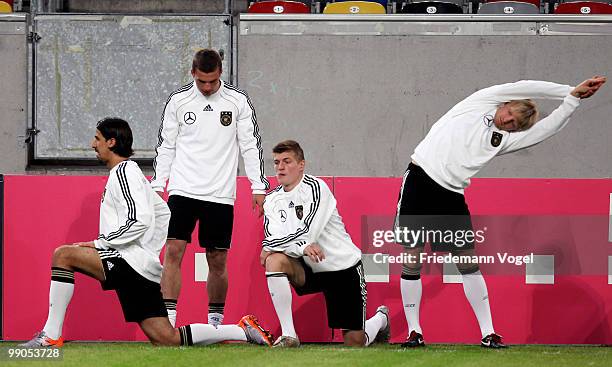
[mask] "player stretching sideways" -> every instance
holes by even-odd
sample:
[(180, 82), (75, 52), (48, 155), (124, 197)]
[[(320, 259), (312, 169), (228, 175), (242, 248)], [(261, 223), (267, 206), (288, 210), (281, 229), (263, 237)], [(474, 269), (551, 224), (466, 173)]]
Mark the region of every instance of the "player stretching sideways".
[[(523, 81), (493, 86), (476, 92), (456, 105), (436, 122), (424, 139), (416, 148), (403, 180), (397, 211), (398, 226), (418, 228), (424, 226), (428, 229), (472, 230), (470, 213), (463, 194), (471, 178), (496, 156), (524, 149), (539, 143), (557, 133), (566, 125), (582, 99), (592, 96), (606, 81), (605, 77), (594, 76), (575, 87), (542, 81)], [(456, 264), (462, 276), (464, 292), (477, 318), (482, 334), (481, 346), (489, 348), (505, 348), (500, 336), (494, 331), (486, 284), (477, 264)], [(400, 284), (403, 303), (410, 335), (402, 347), (416, 347), (425, 345), (419, 320), (419, 313), (422, 291), (420, 276), (422, 264), (417, 262), (404, 264)], [(544, 119), (537, 121), (537, 105), (527, 98), (562, 100), (562, 104)], [(436, 251), (446, 244), (444, 250), (459, 256), (471, 256), (475, 254), (473, 243), (463, 246), (448, 244), (431, 243), (432, 249)], [(406, 247), (405, 252), (419, 259), (419, 253), (423, 251), (424, 243), (416, 243)]]

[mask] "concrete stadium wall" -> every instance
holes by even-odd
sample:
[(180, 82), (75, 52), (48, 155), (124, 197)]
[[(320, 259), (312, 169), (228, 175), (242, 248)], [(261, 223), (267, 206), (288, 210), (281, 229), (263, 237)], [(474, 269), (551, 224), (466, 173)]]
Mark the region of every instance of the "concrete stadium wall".
[[(612, 344), (612, 258), (609, 244), (612, 179), (513, 179), (477, 178), (466, 194), (473, 215), (521, 215), (521, 221), (528, 224), (529, 231), (517, 233), (511, 238), (500, 236), (500, 249), (525, 253), (532, 251), (541, 256), (553, 256), (552, 273), (530, 273), (530, 265), (522, 265), (513, 272), (494, 272), (484, 268), (496, 330), (510, 343), (583, 344)], [(106, 177), (76, 176), (5, 176), (5, 206), (3, 276), (3, 336), (6, 341), (27, 339), (42, 327), (47, 314), (51, 259), (54, 248), (62, 244), (93, 239), (97, 236), (99, 203)], [(277, 335), (279, 327), (268, 292), (263, 268), (259, 264), (260, 243), (263, 236), (261, 220), (252, 212), (248, 181), (242, 176), (238, 184), (233, 242), (228, 261), (230, 283), (225, 318), (227, 323), (235, 322), (245, 313), (253, 313)], [(476, 343), (480, 338), (478, 327), (462, 288), (449, 274), (432, 271), (423, 276), (422, 326), (430, 343)], [(63, 336), (71, 340), (145, 340), (136, 324), (126, 324), (114, 292), (103, 292), (95, 280), (77, 274), (73, 299), (68, 309)], [(355, 243), (365, 251), (369, 246), (362, 233), (364, 216), (394, 215), (400, 180), (396, 178), (333, 177), (325, 179), (338, 200), (338, 209)], [(204, 321), (208, 309), (204, 282), (207, 272), (202, 251), (197, 245), (189, 245), (183, 263), (183, 286), (178, 306), (178, 325)], [(390, 306), (394, 343), (407, 337), (399, 286), (399, 272), (372, 273), (366, 265), (366, 279), (368, 283), (368, 316), (372, 315), (379, 304)], [(295, 298), (293, 302), (296, 328), (303, 342), (323, 342), (332, 341), (332, 333), (326, 324), (324, 300), (320, 294)], [(552, 215), (562, 219), (553, 227), (533, 226), (535, 215)], [(526, 245), (529, 236), (546, 243), (544, 247)], [(578, 272), (563, 271), (567, 262), (582, 269)], [(515, 192), (513, 196), (498, 193)], [(581, 218), (588, 218), (586, 226)]]
[(58, 159), (84, 159), (95, 160), (91, 153), (90, 141), (94, 123), (107, 116), (119, 116), (129, 121), (133, 132), (135, 156), (141, 159), (154, 157), (158, 136), (161, 112), (170, 94), (191, 81), (190, 69), (194, 53), (203, 48), (214, 48), (225, 52), (223, 79), (228, 80), (231, 74), (231, 29), (227, 15), (96, 15), (55, 14), (34, 16), (33, 23), (37, 33), (42, 38), (36, 43), (34, 68), (35, 78), (35, 123), (40, 132), (36, 135), (34, 157), (41, 160)]
[[(386, 17), (383, 21), (363, 16), (359, 22), (339, 16), (309, 15), (297, 20), (285, 15), (271, 22), (255, 15), (244, 15), (240, 22), (238, 52), (238, 85), (249, 92), (256, 108), (262, 133), (267, 173), (273, 172), (269, 151), (275, 142), (287, 138), (295, 138), (304, 145), (312, 172), (316, 174), (377, 177), (400, 176), (408, 163), (411, 152), (438, 117), (459, 100), (477, 89), (493, 84), (526, 78), (550, 80), (574, 84), (593, 74), (608, 74), (612, 49), (611, 17), (595, 16), (553, 23), (549, 19), (512, 17), (518, 22), (502, 22), (501, 18), (456, 16), (444, 22), (426, 22), (417, 17), (403, 16)], [(480, 173), (480, 177), (612, 177), (609, 116), (612, 112), (612, 87), (606, 86), (597, 96), (583, 103), (566, 129), (545, 143), (518, 153), (499, 158)], [(21, 142), (27, 122), (24, 94), (27, 90), (27, 63), (25, 35), (3, 35), (0, 45), (15, 48), (19, 53), (3, 52), (0, 73), (2, 85), (11, 85), (12, 89), (0, 101), (0, 119), (2, 123), (0, 172), (13, 173), (26, 171), (26, 148)], [(544, 115), (554, 109), (554, 103), (542, 103)], [(151, 114), (157, 116), (163, 105), (150, 106)], [(144, 140), (156, 135), (156, 128)], [(7, 97), (18, 99), (17, 103), (10, 102)], [(71, 109), (71, 113), (89, 113)]]
[(222, 13), (229, 8), (233, 11), (243, 11), (247, 9), (248, 5), (248, 0), (191, 0), (187, 1), (181, 0), (133, 0), (129, 1), (115, 0), (31, 0), (31, 7), (39, 12), (45, 12), (54, 11), (78, 13), (185, 13)]
[(27, 23), (25, 15), (0, 14), (0, 156), (0, 173), (24, 173), (27, 161), (27, 150), (25, 142), (25, 135), (27, 127), (27, 118), (28, 66)]
[[(612, 55), (612, 16), (598, 18), (599, 23), (585, 23), (585, 17), (563, 19), (554, 17), (509, 17), (425, 16), (360, 16), (358, 22), (349, 16), (288, 15), (276, 18), (268, 15), (242, 14), (238, 39), (238, 84), (249, 93), (257, 110), (269, 169), (272, 146), (282, 139), (293, 138), (303, 143), (312, 173), (322, 175), (384, 177), (402, 175), (414, 149), (433, 124), (457, 102), (482, 87), (525, 79), (545, 80), (574, 85), (596, 74), (609, 74)], [(612, 86), (608, 85), (591, 99), (584, 101), (564, 131), (540, 145), (498, 159), (483, 170), (478, 177), (612, 177), (611, 144)], [(544, 117), (557, 106), (549, 101), (541, 104)]]

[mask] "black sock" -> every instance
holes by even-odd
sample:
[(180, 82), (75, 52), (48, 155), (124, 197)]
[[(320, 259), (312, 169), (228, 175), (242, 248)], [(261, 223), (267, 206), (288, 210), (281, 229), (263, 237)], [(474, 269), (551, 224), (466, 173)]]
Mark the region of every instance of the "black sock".
[(209, 303), (208, 312), (211, 313), (215, 313), (222, 314), (223, 316), (225, 303), (224, 302), (222, 303)]

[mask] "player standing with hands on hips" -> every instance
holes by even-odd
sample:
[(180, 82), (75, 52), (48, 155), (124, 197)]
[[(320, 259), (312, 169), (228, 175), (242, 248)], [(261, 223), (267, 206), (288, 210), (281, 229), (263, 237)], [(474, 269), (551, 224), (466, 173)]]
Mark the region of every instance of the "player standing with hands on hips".
[[(444, 230), (472, 230), (470, 213), (463, 194), (472, 177), (496, 156), (524, 149), (539, 143), (559, 132), (568, 122), (571, 115), (578, 108), (581, 99), (588, 98), (597, 92), (606, 81), (606, 77), (594, 76), (575, 87), (542, 81), (523, 81), (493, 86), (476, 92), (457, 104), (434, 124), (427, 135), (416, 148), (404, 177), (397, 207), (396, 226)], [(486, 284), (477, 264), (460, 264), (456, 265), (462, 276), (464, 292), (477, 318), (482, 334), (481, 346), (489, 348), (505, 348), (500, 336), (494, 331)], [(420, 274), (422, 264), (418, 261), (403, 264), (400, 287), (409, 333), (408, 338), (402, 347), (416, 347), (424, 345), (422, 330), (418, 320), (422, 293)], [(537, 105), (529, 98), (562, 100), (561, 105), (545, 118), (537, 122)], [(475, 255), (473, 243), (463, 246), (434, 243), (430, 244), (434, 251), (444, 245), (448, 246), (442, 251), (450, 251), (453, 255), (470, 256)], [(409, 246), (404, 244), (406, 253), (418, 259), (425, 243), (414, 243)]]
[(171, 212), (161, 285), (162, 292), (171, 323), (176, 323), (176, 306), (181, 286), (181, 274), (180, 267), (187, 243), (191, 242), (191, 234), (199, 220), (199, 244), (206, 249), (206, 257), (209, 269), (207, 288), (209, 305), (208, 322), (214, 326), (222, 323), (228, 284), (226, 265), (227, 252), (230, 247), (233, 224), (233, 205), (235, 199), (239, 152), (242, 156), (253, 194), (253, 209), (259, 208), (259, 216), (263, 213), (263, 201), (269, 184), (264, 175), (261, 141), (255, 111), (247, 94), (220, 79), (222, 72), (222, 59), (215, 50), (205, 49), (197, 52), (193, 59), (191, 73), (194, 80), (171, 94), (164, 108), (154, 163), (155, 174), (150, 184), (162, 196), (167, 180), (168, 202)]

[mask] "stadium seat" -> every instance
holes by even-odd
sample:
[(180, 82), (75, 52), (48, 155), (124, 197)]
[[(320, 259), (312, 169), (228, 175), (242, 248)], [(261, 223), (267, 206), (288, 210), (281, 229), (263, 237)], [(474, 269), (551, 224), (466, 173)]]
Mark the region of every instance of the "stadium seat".
[(12, 6), (9, 2), (5, 1), (0, 1), (0, 13), (11, 13), (12, 11)]
[(568, 2), (559, 4), (555, 9), (554, 14), (581, 14), (585, 15), (596, 14), (612, 14), (612, 5), (605, 3), (601, 2), (587, 1), (578, 1), (574, 2)]
[(293, 13), (310, 13), (310, 7), (303, 2), (291, 1), (263, 1), (259, 2), (256, 2), (250, 5), (248, 9), (248, 13), (270, 13), (274, 14)]
[(463, 10), (461, 6), (450, 2), (432, 1), (420, 1), (422, 2), (405, 3), (402, 7), (399, 12), (407, 14), (463, 14)]
[(341, 1), (343, 2), (328, 3), (325, 7), (323, 13), (326, 14), (386, 14), (386, 9), (381, 4), (377, 2), (365, 1)]
[(497, 1), (495, 2), (481, 3), (478, 10), (478, 14), (540, 14), (540, 9), (534, 5), (530, 3), (519, 1)]
[[(518, 1), (532, 4), (538, 8), (539, 10), (541, 6), (541, 1), (539, 0), (516, 0)], [(508, 1), (506, 0), (487, 0), (484, 2), (489, 3), (504, 1)]]
[[(375, 2), (380, 4), (384, 7), (387, 7), (388, 3), (388, 1), (386, 0), (372, 0), (369, 2)], [(337, 0), (334, 2), (343, 2), (350, 1), (352, 0)]]

